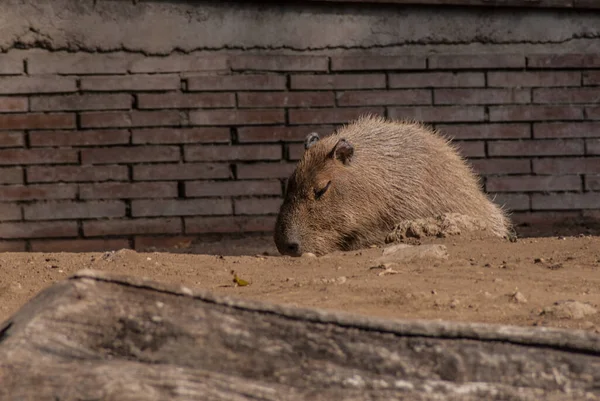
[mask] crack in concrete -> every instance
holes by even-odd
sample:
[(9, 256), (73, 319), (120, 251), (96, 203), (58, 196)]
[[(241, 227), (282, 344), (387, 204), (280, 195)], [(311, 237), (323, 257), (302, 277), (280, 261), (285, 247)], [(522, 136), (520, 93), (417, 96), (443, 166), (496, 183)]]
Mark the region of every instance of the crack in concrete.
[(541, 40), (537, 41), (527, 40), (492, 40), (485, 38), (478, 38), (468, 41), (438, 40), (425, 41), (420, 40), (396, 42), (384, 44), (321, 46), (315, 47), (309, 46), (302, 48), (287, 45), (275, 46), (220, 46), (216, 47), (206, 46), (187, 49), (176, 46), (168, 52), (154, 52), (138, 49), (133, 49), (123, 45), (118, 47), (103, 48), (99, 47), (93, 48), (78, 45), (64, 46), (54, 46), (50, 37), (44, 34), (45, 38), (26, 42), (18, 39), (10, 46), (0, 48), (4, 53), (14, 49), (25, 50), (39, 49), (54, 52), (83, 53), (98, 54), (122, 52), (150, 57), (167, 57), (174, 54), (190, 55), (197, 52), (210, 51), (273, 51), (284, 50), (301, 53), (334, 50), (360, 50), (400, 48), (406, 46), (437, 46), (444, 45), (448, 46), (471, 45), (559, 45), (582, 39), (600, 39), (600, 34), (585, 33), (577, 34), (563, 40)]

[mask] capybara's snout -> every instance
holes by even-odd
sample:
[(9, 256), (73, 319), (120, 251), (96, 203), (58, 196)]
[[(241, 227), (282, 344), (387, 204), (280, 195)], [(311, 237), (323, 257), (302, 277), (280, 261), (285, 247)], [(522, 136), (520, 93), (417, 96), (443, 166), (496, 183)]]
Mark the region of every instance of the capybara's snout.
[(293, 229), (286, 224), (285, 219), (280, 218), (277, 222), (275, 232), (275, 242), (278, 250), (282, 255), (297, 256), (301, 256), (302, 252), (301, 244), (300, 240), (296, 234), (295, 234)]

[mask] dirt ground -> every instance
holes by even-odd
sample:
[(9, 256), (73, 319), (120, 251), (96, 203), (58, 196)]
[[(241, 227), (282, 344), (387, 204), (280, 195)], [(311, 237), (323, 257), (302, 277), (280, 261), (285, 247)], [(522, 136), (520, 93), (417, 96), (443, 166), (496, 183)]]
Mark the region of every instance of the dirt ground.
[[(419, 240), (421, 244), (442, 244), (447, 247), (448, 259), (426, 259), (389, 265), (394, 274), (383, 274), (376, 259), (382, 255), (381, 248), (311, 257), (292, 258), (279, 256), (269, 235), (185, 244), (176, 249), (159, 249), (140, 252), (129, 250), (101, 253), (0, 253), (0, 321), (6, 319), (37, 293), (57, 280), (62, 280), (80, 269), (89, 268), (130, 275), (143, 276), (159, 281), (209, 289), (215, 293), (304, 307), (316, 307), (389, 318), (417, 318), (573, 328), (600, 332), (600, 313), (595, 313), (588, 307), (600, 308), (600, 235), (588, 235), (589, 231), (575, 229), (561, 232), (567, 236), (521, 237), (515, 242), (471, 236), (457, 236)], [(570, 316), (552, 312), (555, 302), (580, 301), (590, 314), (583, 316)], [(251, 282), (246, 286), (233, 286), (232, 269), (240, 278)]]

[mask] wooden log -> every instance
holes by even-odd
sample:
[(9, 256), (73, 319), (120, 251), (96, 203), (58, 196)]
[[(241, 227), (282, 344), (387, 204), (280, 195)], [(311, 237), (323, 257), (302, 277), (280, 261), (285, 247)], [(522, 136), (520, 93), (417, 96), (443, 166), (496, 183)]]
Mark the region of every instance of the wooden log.
[(0, 327), (0, 400), (342, 400), (585, 400), (600, 396), (600, 336), (583, 331), (414, 320), (385, 320), (313, 309), (300, 309), (213, 295), (209, 292), (87, 270), (45, 289)]

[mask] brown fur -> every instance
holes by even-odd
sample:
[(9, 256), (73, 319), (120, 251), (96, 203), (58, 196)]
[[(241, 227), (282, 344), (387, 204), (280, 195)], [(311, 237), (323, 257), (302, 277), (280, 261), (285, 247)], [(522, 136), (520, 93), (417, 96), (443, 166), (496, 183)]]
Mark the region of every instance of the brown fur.
[[(491, 232), (499, 236), (506, 236), (509, 222), (501, 208), (492, 203), (482, 191), (478, 178), (447, 140), (428, 128), (418, 123), (389, 121), (379, 117), (365, 116), (339, 129), (333, 134), (311, 143), (289, 179), (284, 202), (281, 207), (276, 224), (275, 241), (280, 253), (298, 256), (305, 252), (323, 254), (337, 250), (351, 250), (382, 243), (387, 234), (402, 220), (432, 217), (445, 213), (458, 213), (482, 219)], [(325, 187), (328, 182), (330, 187), (316, 200), (315, 192)], [(295, 250), (291, 243), (299, 244)]]

